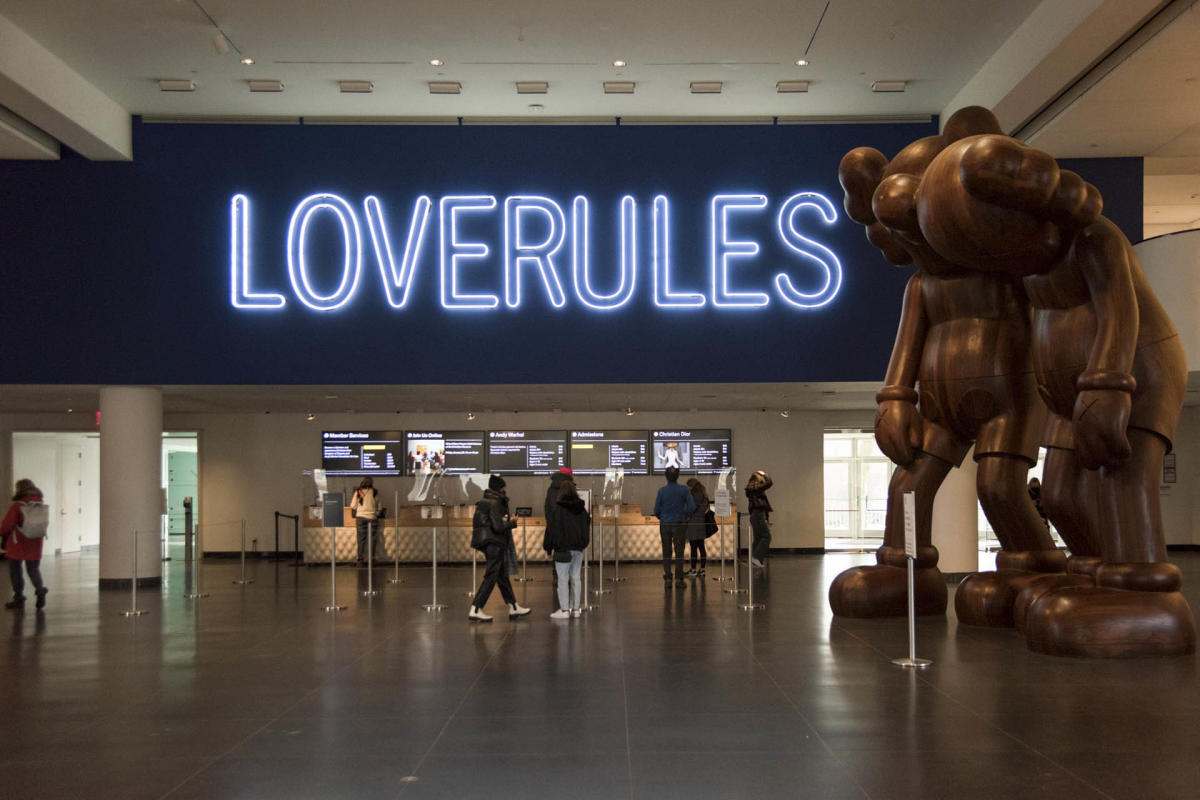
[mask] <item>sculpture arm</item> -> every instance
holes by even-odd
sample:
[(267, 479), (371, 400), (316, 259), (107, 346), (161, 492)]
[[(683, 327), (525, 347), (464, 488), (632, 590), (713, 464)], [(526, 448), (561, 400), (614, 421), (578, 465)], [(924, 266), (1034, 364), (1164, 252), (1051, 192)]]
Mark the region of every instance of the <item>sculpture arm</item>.
[(921, 272), (910, 279), (906, 289), (897, 334), (885, 379), (885, 385), (876, 396), (878, 407), (875, 422), (875, 436), (880, 449), (894, 462), (902, 466), (911, 464), (921, 443), (922, 434), (920, 417), (916, 407), (917, 395), (915, 388), (918, 378), (928, 325), (928, 320), (923, 304)]
[(1080, 232), (1075, 247), (1075, 257), (1090, 292), (1097, 328), (1086, 371), (1080, 375), (1076, 384), (1077, 394), (1073, 417), (1076, 424), (1077, 455), (1085, 467), (1115, 466), (1129, 457), (1131, 450), (1126, 433), (1131, 405), (1131, 395), (1136, 387), (1132, 372), (1139, 325), (1139, 311), (1133, 281), (1129, 247), (1122, 234), (1109, 221), (1103, 220)]

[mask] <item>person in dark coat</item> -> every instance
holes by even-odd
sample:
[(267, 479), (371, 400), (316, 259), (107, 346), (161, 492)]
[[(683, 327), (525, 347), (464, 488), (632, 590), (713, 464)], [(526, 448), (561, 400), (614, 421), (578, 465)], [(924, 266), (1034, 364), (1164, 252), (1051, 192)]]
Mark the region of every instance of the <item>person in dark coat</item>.
[[(687, 536), (690, 552), (690, 568), (685, 577), (705, 577), (707, 558), (705, 542), (707, 532), (705, 516), (709, 509), (711, 502), (703, 485), (697, 478), (689, 478), (686, 483), (695, 504), (695, 510), (689, 515), (687, 523)], [(697, 560), (699, 556), (699, 566), (697, 570)]]
[(472, 546), (484, 552), (486, 559), (486, 567), (482, 581), (469, 612), (469, 619), (473, 621), (491, 622), (493, 618), (482, 610), (497, 583), (511, 619), (529, 614), (531, 609), (520, 606), (517, 602), (508, 575), (507, 551), (517, 522), (509, 516), (509, 501), (504, 491), (506, 484), (500, 475), (492, 475), (489, 479), (488, 488), (477, 504), (473, 520)]
[(656, 497), (653, 514), (660, 522), (660, 535), (662, 547), (663, 577), (668, 586), (671, 579), (671, 552), (675, 554), (675, 583), (677, 587), (685, 587), (683, 564), (687, 521), (696, 508), (689, 489), (678, 484), (679, 470), (674, 467), (669, 467), (663, 472), (667, 483), (659, 489)]
[(564, 619), (581, 616), (581, 585), (580, 581), (583, 553), (590, 541), (590, 516), (573, 480), (561, 480), (556, 500), (547, 517), (547, 525), (542, 548), (553, 555), (558, 580), (557, 585), (559, 608), (549, 616), (554, 619)]
[(571, 469), (564, 467), (557, 472), (551, 475), (546, 497), (544, 511), (544, 517), (548, 523), (553, 509), (557, 503), (562, 485), (567, 481), (573, 481), (573, 473)]
[(750, 513), (750, 523), (753, 533), (751, 562), (754, 567), (762, 568), (768, 555), (771, 538), (769, 515), (773, 509), (765, 493), (773, 485), (773, 481), (765, 470), (757, 470), (750, 478), (745, 488), (745, 493), (748, 499), (748, 509)]

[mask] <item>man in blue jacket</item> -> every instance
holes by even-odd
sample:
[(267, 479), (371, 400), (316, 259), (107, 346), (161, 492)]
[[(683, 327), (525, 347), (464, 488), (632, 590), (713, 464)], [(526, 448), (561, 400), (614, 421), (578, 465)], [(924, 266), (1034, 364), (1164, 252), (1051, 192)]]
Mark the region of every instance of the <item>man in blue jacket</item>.
[(696, 509), (690, 491), (677, 483), (680, 473), (677, 468), (672, 467), (665, 470), (666, 484), (659, 489), (656, 497), (653, 515), (659, 519), (664, 575), (664, 581), (671, 581), (671, 554), (673, 546), (675, 557), (675, 586), (684, 588), (687, 584), (684, 578), (684, 545), (687, 527), (687, 519)]

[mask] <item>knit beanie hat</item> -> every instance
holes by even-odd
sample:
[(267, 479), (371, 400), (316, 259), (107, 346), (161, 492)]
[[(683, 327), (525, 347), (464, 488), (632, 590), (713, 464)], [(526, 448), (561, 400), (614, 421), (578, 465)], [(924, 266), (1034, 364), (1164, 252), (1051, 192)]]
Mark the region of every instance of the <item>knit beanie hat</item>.
[(498, 474), (494, 474), (489, 477), (488, 488), (492, 490), (498, 490), (505, 487), (506, 483), (502, 477)]

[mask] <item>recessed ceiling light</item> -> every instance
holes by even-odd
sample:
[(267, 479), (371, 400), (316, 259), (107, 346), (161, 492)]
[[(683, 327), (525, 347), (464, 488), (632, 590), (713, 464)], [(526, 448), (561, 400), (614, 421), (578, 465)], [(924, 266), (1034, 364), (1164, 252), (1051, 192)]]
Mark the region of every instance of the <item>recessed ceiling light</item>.
[(161, 91), (168, 92), (191, 92), (195, 90), (196, 86), (195, 82), (191, 80), (175, 79), (164, 79), (157, 82)]
[(624, 411), (625, 415), (628, 416), (632, 416), (636, 413), (635, 412), (631, 407), (626, 407)]
[(632, 81), (605, 81), (603, 84), (605, 94), (634, 94), (636, 84)]
[(253, 65), (255, 62), (253, 58), (249, 57), (243, 57), (240, 61), (241, 64), (246, 65)]
[(808, 66), (810, 62), (806, 59), (798, 59), (794, 62), (796, 67), (803, 67)]
[(548, 93), (548, 82), (544, 81), (517, 81), (515, 85), (518, 94), (543, 94)]
[(309, 411), (306, 415), (306, 419), (307, 421), (311, 421), (315, 420), (315, 414)]
[(882, 81), (874, 81), (871, 88), (873, 92), (882, 93), (889, 93), (904, 92), (906, 89), (906, 81), (898, 80), (886, 80)]
[(543, 104), (537, 103), (527, 105), (530, 112), (537, 113), (543, 112), (545, 108)]
[(341, 93), (372, 93), (374, 86), (373, 81), (367, 80), (340, 80), (338, 82)]
[(810, 81), (777, 81), (777, 93), (804, 93), (808, 91)]
[(712, 93), (721, 93), (723, 86), (723, 82), (719, 81), (694, 81), (690, 83), (690, 91), (695, 94)]
[(282, 81), (269, 79), (252, 79), (247, 81), (250, 92), (260, 92), (277, 93), (284, 91), (284, 85)]
[(627, 66), (627, 62), (624, 60), (614, 60), (611, 65), (616, 68), (622, 68)]
[(456, 81), (430, 81), (428, 84), (430, 94), (461, 94), (461, 83)]
[(438, 67), (444, 66), (445, 62), (439, 58), (433, 58), (428, 61), (431, 66)]

